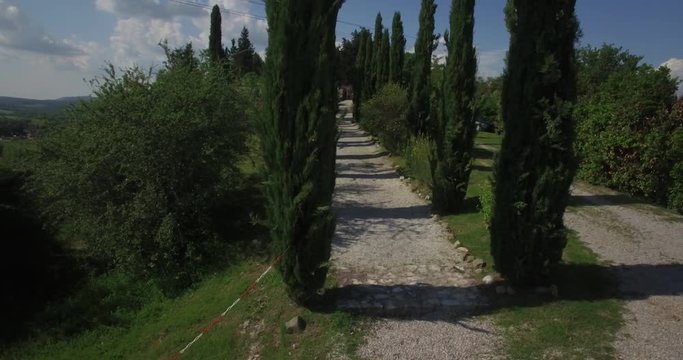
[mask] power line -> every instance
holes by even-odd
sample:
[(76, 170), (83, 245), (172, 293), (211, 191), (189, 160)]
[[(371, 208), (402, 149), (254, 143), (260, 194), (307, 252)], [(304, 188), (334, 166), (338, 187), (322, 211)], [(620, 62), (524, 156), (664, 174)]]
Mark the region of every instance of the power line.
[[(221, 7), (221, 9), (229, 14), (246, 17), (258, 20), (268, 20), (265, 16), (256, 15), (246, 12)], [(168, 0), (178, 4), (196, 7), (200, 8), (209, 9), (213, 7), (208, 4), (204, 4), (188, 0)], [(343, 20), (337, 20), (337, 23), (347, 25), (353, 26), (361, 28), (370, 28), (360, 24)], [(253, 0), (240, 0), (248, 3), (261, 6), (265, 6), (265, 2), (261, 1)], [(338, 31), (338, 33), (344, 35), (353, 36), (352, 33)], [(415, 39), (415, 37), (407, 35), (409, 37)]]

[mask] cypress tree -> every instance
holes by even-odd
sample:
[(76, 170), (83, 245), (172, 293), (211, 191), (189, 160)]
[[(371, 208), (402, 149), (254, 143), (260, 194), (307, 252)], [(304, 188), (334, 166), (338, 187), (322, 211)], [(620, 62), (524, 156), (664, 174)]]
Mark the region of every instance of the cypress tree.
[(225, 51), (222, 44), (222, 32), (221, 28), (222, 24), (222, 20), (219, 5), (214, 5), (212, 9), (211, 15), (209, 39), (209, 46), (208, 50), (210, 59), (213, 61), (217, 61), (225, 58), (226, 56)]
[(389, 80), (390, 51), (390, 37), (389, 30), (385, 28), (382, 38), (382, 42), (380, 51), (380, 55), (378, 59), (378, 72), (377, 91), (383, 87)]
[(374, 36), (373, 47), (372, 67), (371, 72), (371, 94), (374, 95), (376, 91), (378, 91), (381, 86), (381, 82), (382, 64), (383, 66), (382, 58), (383, 26), (381, 13), (378, 12), (376, 16)]
[(343, 0), (266, 0), (266, 11), (269, 29), (269, 35), (264, 77), (265, 85), (264, 96), (267, 110), (259, 127), (264, 163), (264, 194), (266, 205), (266, 221), (269, 226), (275, 252), (283, 255), (279, 268), (291, 298), (301, 304), (307, 303), (324, 284), (328, 269), (325, 264), (329, 259), (335, 220), (331, 207), (335, 178), (336, 127), (335, 44), (336, 19)]
[(404, 62), (406, 39), (405, 40), (403, 25), (400, 12), (395, 12), (392, 23), (391, 46), (391, 50), (389, 70), (389, 81), (398, 84), (402, 84), (402, 79)]
[(422, 0), (419, 21), (419, 28), (415, 48), (413, 83), (411, 90), (410, 119), (413, 123), (413, 131), (415, 135), (426, 134), (430, 114), (431, 74), (432, 53), (434, 49), (435, 38), (434, 33), (435, 26), (434, 21), (434, 15), (437, 7), (433, 0)]
[(505, 133), (495, 172), (494, 208), (491, 226), (491, 250), (497, 270), (515, 283), (529, 285), (546, 282), (550, 265), (559, 261), (566, 243), (566, 235), (563, 216), (569, 197), (569, 187), (575, 174), (576, 160), (573, 153), (574, 127), (572, 112), (576, 97), (575, 43), (579, 26), (575, 14), (575, 0), (509, 0), (506, 10), (506, 19), (511, 38), (502, 96), (502, 111)]
[(450, 17), (450, 30), (447, 43), (448, 55), (443, 86), (443, 109), (442, 116), (438, 116), (438, 123), (434, 136), (436, 153), (432, 165), (433, 191), (433, 203), (436, 210), (442, 212), (448, 211), (453, 212), (461, 209), (464, 201), (471, 170), (472, 152), (476, 127), (475, 122), (474, 104), (477, 62), (473, 41), (475, 0), (453, 0)]
[(374, 44), (372, 39), (369, 34), (366, 40), (366, 54), (364, 67), (364, 71), (365, 75), (363, 89), (363, 99), (365, 100), (371, 98), (374, 93), (374, 79), (373, 75), (374, 69)]
[(360, 119), (360, 108), (362, 105), (363, 95), (365, 91), (364, 86), (366, 85), (365, 78), (365, 68), (367, 52), (367, 44), (370, 39), (370, 34), (368, 30), (363, 28), (359, 33), (358, 38), (359, 38), (358, 49), (354, 70), (354, 118), (357, 123)]

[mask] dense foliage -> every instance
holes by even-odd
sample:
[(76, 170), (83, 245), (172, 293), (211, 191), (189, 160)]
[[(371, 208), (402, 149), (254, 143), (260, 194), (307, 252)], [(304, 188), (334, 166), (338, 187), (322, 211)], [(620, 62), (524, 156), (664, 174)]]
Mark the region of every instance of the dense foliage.
[(335, 178), (336, 129), (335, 42), (335, 24), (342, 0), (295, 1), (291, 0), (266, 0), (266, 11), (270, 30), (265, 73), (265, 100), (268, 108), (259, 127), (264, 161), (264, 194), (266, 202), (266, 221), (270, 228), (275, 252), (284, 255), (279, 267), (291, 297), (299, 303), (305, 303), (323, 286), (328, 270), (326, 263), (329, 259), (335, 222), (331, 207)]
[(406, 117), (408, 104), (406, 91), (396, 84), (391, 83), (380, 89), (378, 93), (372, 98), (363, 104), (361, 111), (361, 125), (372, 134), (378, 137), (381, 142), (386, 149), (394, 153), (400, 153), (405, 145), (409, 135), (408, 125)]
[(573, 153), (574, 125), (572, 111), (576, 96), (575, 43), (579, 25), (574, 12), (576, 0), (561, 0), (550, 2), (542, 2), (527, 0), (510, 0), (506, 9), (507, 23), (511, 36), (502, 97), (502, 108), (505, 132), (495, 171), (494, 212), (491, 221), (491, 250), (497, 270), (511, 281), (520, 284), (533, 284), (546, 281), (550, 265), (559, 261), (566, 243), (563, 215), (569, 198), (569, 188), (575, 172), (575, 162)]
[(223, 60), (226, 56), (226, 52), (223, 46), (222, 41), (222, 20), (219, 5), (214, 5), (212, 9), (211, 16), (210, 25), (209, 42), (208, 53), (211, 60), (215, 62)]
[(417, 38), (415, 45), (415, 51), (413, 68), (409, 117), (412, 124), (412, 131), (414, 135), (424, 134), (427, 132), (430, 115), (431, 72), (432, 54), (435, 48), (435, 39), (434, 30), (435, 28), (434, 17), (437, 7), (434, 0), (422, 0), (419, 18), (419, 28)]
[(470, 175), (475, 132), (475, 112), (476, 56), (473, 44), (474, 22), (474, 0), (453, 0), (450, 19), (450, 36), (448, 42), (448, 56), (443, 85), (442, 103), (443, 109), (437, 114), (434, 126), (435, 153), (433, 159), (433, 187), (433, 205), (436, 210), (442, 212), (454, 212), (460, 210), (464, 202)]
[(150, 74), (135, 67), (118, 74), (111, 65), (103, 77), (96, 81), (95, 99), (71, 111), (69, 121), (51, 131), (39, 144), (38, 162), (33, 170), (30, 185), (52, 226), (62, 240), (83, 248), (92, 257), (112, 268), (119, 268), (156, 279), (168, 290), (185, 285), (194, 278), (204, 258), (214, 253), (221, 241), (211, 227), (212, 216), (216, 206), (227, 196), (238, 180), (237, 156), (243, 152), (246, 123), (243, 100), (233, 88), (222, 68), (178, 65), (179, 61), (168, 61), (166, 69), (158, 73), (154, 82)]
[(579, 119), (577, 149), (581, 158), (580, 177), (592, 183), (604, 185), (639, 196), (649, 198), (664, 204), (669, 203), (672, 208), (678, 208), (676, 187), (681, 185), (675, 168), (681, 161), (682, 146), (677, 137), (683, 130), (683, 119), (680, 112), (680, 103), (674, 106), (677, 83), (671, 76), (669, 70), (664, 67), (656, 69), (649, 65), (640, 63), (641, 58), (613, 46), (606, 45), (599, 49), (589, 48), (582, 49), (579, 54), (579, 80), (581, 96), (577, 113)]

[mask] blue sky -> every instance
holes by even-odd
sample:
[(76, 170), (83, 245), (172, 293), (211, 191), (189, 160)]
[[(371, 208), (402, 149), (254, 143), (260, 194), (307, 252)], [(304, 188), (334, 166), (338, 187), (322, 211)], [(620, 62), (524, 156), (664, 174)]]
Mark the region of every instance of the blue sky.
[[(90, 89), (85, 80), (98, 75), (107, 61), (119, 66), (139, 65), (148, 66), (160, 64), (164, 57), (156, 43), (165, 38), (172, 46), (191, 41), (197, 49), (207, 46), (209, 10), (165, 0), (0, 0), (0, 96), (47, 98), (88, 94)], [(577, 12), (583, 31), (582, 44), (614, 43), (644, 57), (645, 61), (657, 67), (665, 63), (683, 79), (683, 43), (681, 17), (683, 13), (683, 0), (577, 0)], [(480, 75), (491, 76), (501, 73), (508, 40), (503, 14), (504, 0), (478, 0), (476, 10), (475, 43), (478, 51)], [(394, 10), (402, 13), (409, 49), (413, 48), (420, 0), (347, 0), (338, 19), (373, 28), (376, 12), (382, 12), (385, 26), (389, 26)], [(224, 42), (238, 35), (243, 25), (248, 28), (258, 51), (263, 52), (267, 42), (266, 23), (257, 18), (264, 15), (264, 9), (256, 0), (181, 0), (185, 2), (216, 3), (235, 12), (223, 11), (223, 26)], [(437, 0), (436, 29), (441, 34), (447, 27), (451, 0)], [(338, 38), (348, 37), (354, 26), (338, 24)], [(443, 48), (436, 51), (442, 55)]]

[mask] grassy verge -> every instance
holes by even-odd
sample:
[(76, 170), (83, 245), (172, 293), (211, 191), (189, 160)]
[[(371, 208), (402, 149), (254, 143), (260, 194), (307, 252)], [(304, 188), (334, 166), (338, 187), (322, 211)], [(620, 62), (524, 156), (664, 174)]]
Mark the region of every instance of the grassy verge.
[[(89, 274), (65, 294), (32, 313), (30, 318), (22, 319), (26, 331), (10, 341), (0, 343), (0, 359), (168, 359), (190, 341), (219, 314), (223, 311), (268, 267), (267, 241), (251, 241), (264, 238), (264, 229), (250, 224), (250, 211), (258, 213), (261, 202), (254, 184), (259, 182), (255, 174), (259, 159), (249, 155), (239, 164), (245, 176), (245, 188), (230, 198), (232, 202), (222, 210), (220, 219), (230, 219), (214, 226), (231, 245), (221, 264), (207, 263), (203, 279), (179, 296), (165, 296), (156, 285), (121, 272)], [(278, 271), (271, 271), (252, 293), (230, 311), (223, 322), (193, 345), (182, 359), (323, 359), (331, 352), (352, 357), (363, 333), (357, 330), (359, 318), (344, 313), (319, 311), (315, 312), (299, 307), (290, 301)], [(296, 315), (302, 316), (309, 324), (303, 334), (285, 334), (284, 323)], [(9, 166), (21, 147), (19, 143), (11, 143), (0, 164)], [(16, 328), (18, 324), (11, 323), (4, 326)]]
[[(592, 251), (582, 244), (574, 233), (570, 233), (568, 245), (564, 253), (564, 263), (555, 270), (554, 276), (560, 294), (556, 299), (548, 295), (538, 295), (532, 292), (521, 292), (515, 297), (501, 297), (492, 314), (492, 319), (504, 333), (504, 345), (503, 354), (512, 359), (608, 359), (614, 356), (612, 345), (615, 335), (622, 323), (623, 302), (615, 298), (616, 283), (604, 265)], [(495, 134), (479, 133), (476, 140), (476, 159), (468, 188), (467, 199), (468, 207), (461, 214), (445, 216), (444, 219), (454, 234), (454, 239), (461, 242), (473, 255), (486, 261), (487, 265), (482, 275), (493, 274), (489, 232), (485, 223), (485, 214), (481, 211), (480, 197), (490, 190), (488, 183), (491, 176), (495, 149), (500, 147), (501, 137)], [(408, 162), (403, 159), (399, 166), (408, 166)]]
[[(262, 262), (246, 261), (228, 270), (211, 277), (200, 283), (195, 289), (176, 299), (170, 299), (159, 296), (146, 296), (147, 303), (129, 317), (125, 324), (98, 327), (69, 337), (56, 337), (47, 333), (38, 333), (34, 338), (15, 345), (0, 352), (0, 359), (92, 359), (104, 357), (111, 359), (152, 359), (169, 358), (191, 340), (235, 299), (268, 266)], [(278, 272), (271, 272), (257, 288), (227, 315), (225, 321), (194, 344), (182, 357), (189, 359), (245, 359), (257, 354), (264, 359), (309, 359), (324, 358), (327, 353), (337, 352), (341, 354), (352, 353), (358, 343), (360, 331), (356, 331), (356, 319), (344, 313), (315, 313), (298, 307), (289, 301)], [(296, 315), (301, 315), (309, 323), (303, 334), (286, 334), (283, 323)]]

